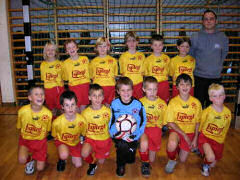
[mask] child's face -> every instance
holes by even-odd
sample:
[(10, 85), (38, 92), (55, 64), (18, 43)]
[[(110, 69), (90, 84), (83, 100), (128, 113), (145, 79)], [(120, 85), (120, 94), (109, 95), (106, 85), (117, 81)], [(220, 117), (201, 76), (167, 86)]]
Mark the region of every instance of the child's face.
[(185, 82), (184, 80), (180, 80), (180, 82), (177, 87), (179, 91), (179, 94), (183, 96), (189, 95), (190, 91), (192, 87), (190, 82), (188, 81)]
[(225, 98), (225, 94), (221, 91), (223, 90), (212, 90), (210, 97), (209, 97), (211, 102), (215, 105), (221, 106), (222, 105), (223, 105)]
[(90, 93), (89, 98), (90, 102), (91, 100), (91, 104), (92, 108), (96, 109), (100, 109), (102, 105), (102, 102), (104, 99), (103, 91), (101, 90), (94, 90)]
[(190, 47), (188, 43), (189, 42), (184, 42), (179, 46), (177, 46), (178, 50), (179, 50), (179, 54), (182, 56), (185, 56), (189, 53)]
[(54, 46), (50, 44), (51, 45), (46, 46), (46, 50), (45, 53), (46, 51), (47, 60), (49, 61), (53, 61), (56, 55), (56, 50)]
[(34, 88), (31, 93), (28, 97), (28, 98), (32, 105), (38, 106), (42, 106), (44, 102), (45, 98), (44, 90), (41, 88)]
[(74, 98), (70, 99), (72, 100), (66, 99), (64, 99), (62, 107), (64, 111), (64, 112), (68, 117), (71, 116), (75, 115), (77, 111), (77, 104)]
[(129, 85), (124, 85), (124, 84), (120, 86), (119, 90), (117, 90), (118, 94), (120, 95), (121, 99), (124, 103), (129, 103), (131, 99), (133, 92), (133, 90), (131, 86)]
[(73, 57), (77, 55), (78, 48), (77, 47), (75, 43), (71, 42), (66, 45), (66, 49), (67, 53), (71, 56), (69, 57)]
[(97, 46), (97, 48), (96, 48), (100, 57), (102, 56), (106, 56), (107, 54), (107, 50), (108, 52), (109, 48), (106, 42), (101, 43), (103, 44)]
[(129, 50), (136, 50), (137, 44), (138, 46), (138, 41), (136, 41), (136, 39), (132, 37), (130, 37), (128, 38), (126, 43)]
[(163, 42), (162, 41), (158, 41), (154, 40), (151, 46), (151, 48), (152, 48), (154, 53), (159, 54), (162, 52), (164, 45), (163, 47)]
[(143, 89), (144, 93), (145, 92), (147, 99), (151, 100), (152, 101), (156, 100), (158, 88), (158, 84), (156, 83), (146, 83), (146, 87), (144, 88)]

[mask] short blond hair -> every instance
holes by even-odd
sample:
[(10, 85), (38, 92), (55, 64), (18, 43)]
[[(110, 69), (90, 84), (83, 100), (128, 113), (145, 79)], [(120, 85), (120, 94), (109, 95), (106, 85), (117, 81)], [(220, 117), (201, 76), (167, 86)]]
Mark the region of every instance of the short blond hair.
[(209, 96), (212, 96), (213, 91), (221, 91), (223, 95), (225, 95), (225, 91), (223, 85), (218, 84), (214, 83), (210, 85), (208, 89), (208, 92)]
[(126, 43), (128, 39), (128, 38), (132, 37), (133, 38), (137, 41), (139, 42), (139, 36), (135, 33), (137, 32), (130, 31), (126, 33), (124, 38), (125, 42)]
[(45, 61), (47, 58), (48, 58), (46, 52), (47, 47), (51, 45), (54, 47), (56, 52), (55, 57), (57, 60), (59, 57), (59, 55), (57, 45), (52, 41), (50, 41), (46, 43), (43, 50), (43, 57)]
[(98, 46), (104, 44), (102, 43), (106, 43), (108, 47), (108, 49), (107, 53), (109, 54), (111, 46), (111, 44), (108, 38), (104, 37), (100, 37), (96, 40), (95, 51), (98, 55), (97, 48)]

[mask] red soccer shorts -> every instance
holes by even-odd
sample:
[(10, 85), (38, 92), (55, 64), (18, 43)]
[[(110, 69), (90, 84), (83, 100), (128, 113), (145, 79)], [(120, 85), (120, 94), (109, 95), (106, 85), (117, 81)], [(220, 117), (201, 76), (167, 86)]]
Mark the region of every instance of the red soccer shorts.
[(161, 128), (157, 127), (146, 127), (145, 130), (144, 134), (145, 133), (147, 135), (148, 139), (148, 146), (149, 150), (156, 152), (160, 150), (161, 140), (162, 132)]
[(158, 90), (157, 95), (163, 100), (167, 103), (168, 102), (170, 98), (169, 87), (169, 82), (167, 81), (161, 81), (163, 82), (159, 82), (158, 85)]
[(68, 147), (70, 154), (72, 157), (81, 157), (81, 152), (82, 146), (80, 142), (75, 146), (71, 146), (64, 143), (60, 141), (56, 140), (55, 139), (55, 143), (56, 147), (57, 147), (63, 144)]
[(57, 109), (61, 109), (60, 101), (60, 97), (63, 91), (64, 91), (64, 87), (56, 86), (58, 87), (49, 88), (45, 88), (45, 98), (47, 107), (51, 110), (55, 108)]
[(212, 139), (211, 139), (207, 137), (203, 135), (205, 134), (200, 133), (198, 140), (198, 147), (201, 154), (204, 155), (203, 145), (204, 143), (208, 143), (211, 147), (215, 155), (215, 160), (219, 160), (221, 159), (223, 154), (224, 144), (221, 144), (217, 142)]
[(19, 146), (24, 146), (28, 148), (29, 152), (33, 153), (32, 154), (32, 159), (39, 161), (46, 161), (47, 157), (47, 139), (45, 138), (42, 140), (29, 140), (23, 139), (20, 135), (19, 138)]
[(110, 153), (111, 145), (112, 147), (112, 142), (111, 138), (104, 140), (95, 140), (88, 138), (86, 138), (84, 142), (84, 143), (88, 143), (92, 146), (93, 150), (95, 153), (95, 157), (98, 159), (107, 159), (105, 158), (109, 157)]
[[(176, 86), (177, 85), (173, 85), (172, 92), (172, 98), (173, 98), (179, 94), (179, 92)], [(191, 96), (194, 96), (194, 87), (192, 87), (189, 93)]]
[[(179, 148), (185, 151), (190, 152), (191, 150), (188, 144), (185, 140), (183, 136), (177, 132), (172, 129), (171, 128), (170, 133), (174, 132), (178, 134), (179, 138), (179, 145), (178, 143)], [(187, 133), (187, 135), (192, 142), (193, 139), (195, 134), (193, 133)]]
[(113, 86), (102, 86), (104, 92), (104, 96), (103, 105), (104, 103), (111, 104), (111, 103), (115, 96), (115, 87)]
[(133, 86), (133, 97), (136, 97), (134, 98), (139, 99), (143, 97), (142, 83), (140, 83)]
[(84, 83), (86, 84), (81, 84), (74, 86), (69, 86), (69, 90), (73, 91), (76, 95), (78, 100), (77, 106), (80, 107), (80, 105), (88, 105), (89, 103), (88, 95), (89, 89), (89, 83)]

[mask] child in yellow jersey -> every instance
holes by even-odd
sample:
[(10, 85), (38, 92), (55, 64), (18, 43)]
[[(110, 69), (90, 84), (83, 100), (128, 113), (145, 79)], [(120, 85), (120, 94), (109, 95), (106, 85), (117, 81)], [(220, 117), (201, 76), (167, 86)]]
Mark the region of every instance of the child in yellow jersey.
[(90, 74), (90, 78), (91, 78), (94, 84), (98, 84), (103, 87), (104, 93), (104, 97), (103, 104), (105, 104), (109, 106), (115, 96), (115, 78), (118, 74), (118, 67), (117, 60), (114, 58), (108, 55), (108, 53), (110, 49), (110, 43), (108, 39), (104, 37), (101, 37), (97, 39), (96, 44), (96, 51), (98, 55), (98, 56), (93, 59), (90, 63), (89, 70)]
[(162, 127), (164, 124), (163, 119), (164, 121), (164, 114), (167, 108), (167, 104), (161, 99), (157, 96), (158, 88), (158, 83), (157, 79), (152, 76), (148, 76), (144, 78), (143, 85), (143, 92), (144, 90), (146, 96), (140, 99), (145, 108), (147, 116), (147, 122), (146, 127), (144, 132), (147, 136), (148, 138), (149, 162), (154, 162), (155, 158), (156, 152), (160, 150), (162, 131)]
[(146, 59), (144, 63), (144, 71), (145, 71), (144, 75), (148, 76), (152, 76), (156, 78), (158, 82), (158, 88), (157, 95), (167, 103), (170, 97), (169, 90), (169, 81), (168, 83), (169, 67), (170, 59), (168, 55), (167, 55), (162, 52), (164, 45), (164, 40), (162, 36), (157, 34), (158, 35), (153, 35), (151, 41), (151, 48), (153, 49), (153, 53), (149, 56)]
[(139, 38), (136, 33), (131, 31), (131, 32), (126, 33), (125, 38), (125, 42), (128, 48), (128, 51), (127, 51), (120, 56), (119, 62), (120, 70), (120, 74), (129, 78), (133, 81), (133, 97), (137, 98), (138, 99), (142, 97), (143, 97), (142, 87), (143, 77), (144, 70), (143, 65), (145, 58), (144, 54), (141, 52), (136, 51), (136, 48), (138, 44), (139, 40)]
[(68, 81), (68, 85), (70, 90), (74, 92), (76, 94), (78, 101), (78, 105), (77, 103), (78, 108), (78, 112), (82, 111), (86, 106), (89, 102), (88, 97), (88, 93), (90, 80), (89, 75), (89, 61), (87, 56), (79, 56), (77, 50), (78, 52), (78, 47), (76, 42), (73, 40), (67, 40), (64, 44), (65, 49), (67, 53), (71, 57), (64, 61), (64, 80)]
[(209, 98), (212, 103), (210, 106), (203, 110), (200, 127), (200, 133), (198, 141), (198, 146), (201, 153), (204, 157), (204, 163), (202, 167), (202, 175), (209, 176), (210, 168), (214, 167), (217, 161), (221, 159), (222, 157), (224, 146), (224, 142), (230, 125), (231, 119), (231, 112), (224, 104), (225, 97), (224, 86), (217, 84), (210, 85), (208, 90)]
[(47, 42), (45, 46), (44, 45), (43, 56), (45, 61), (42, 62), (40, 66), (41, 78), (41, 79), (44, 83), (46, 104), (49, 109), (52, 110), (53, 116), (56, 116), (58, 110), (62, 109), (61, 108), (61, 107), (59, 99), (61, 94), (64, 90), (63, 73), (63, 66), (62, 62), (57, 59), (58, 58), (58, 54), (57, 47), (53, 42)]
[(73, 156), (72, 157), (72, 162), (76, 168), (80, 167), (82, 164), (81, 154), (81, 150), (80, 135), (84, 135), (85, 133), (86, 127), (84, 118), (79, 114), (77, 112), (77, 98), (74, 92), (72, 91), (64, 91), (60, 97), (60, 103), (62, 106), (64, 113), (55, 119), (52, 125), (52, 136), (53, 136), (55, 140), (55, 144), (57, 148), (59, 157), (59, 160), (57, 164), (57, 170), (60, 171), (64, 171), (66, 163), (66, 161), (69, 155)]
[[(31, 103), (20, 108), (18, 112), (17, 129), (20, 129), (19, 141), (18, 158), (20, 164), (26, 164), (25, 169), (25, 174), (33, 174), (35, 170), (35, 161), (37, 161), (36, 167), (38, 171), (42, 171), (45, 167), (46, 162), (47, 158), (47, 142), (46, 138), (47, 134), (51, 129), (51, 125), (52, 115), (51, 111), (46, 108), (43, 105), (45, 98), (44, 91), (43, 87), (38, 86), (34, 86), (29, 89), (28, 94), (28, 98)], [(32, 159), (29, 155), (30, 151), (32, 154)]]
[(170, 67), (169, 72), (170, 76), (172, 76), (173, 83), (172, 94), (172, 98), (179, 94), (179, 92), (176, 86), (176, 80), (179, 75), (183, 73), (188, 74), (192, 79), (192, 87), (190, 91), (190, 95), (193, 96), (194, 94), (194, 79), (193, 72), (195, 68), (195, 60), (192, 56), (188, 55), (190, 49), (191, 43), (190, 39), (186, 38), (182, 38), (182, 39), (177, 40), (177, 49), (179, 50), (179, 54), (170, 60)]
[[(108, 129), (108, 124), (110, 119), (111, 113), (110, 109), (104, 105), (103, 106), (102, 102), (104, 98), (104, 93), (103, 89), (100, 85), (96, 84), (92, 84), (91, 86), (90, 84), (89, 95), (89, 99), (91, 103), (89, 107), (86, 108), (82, 113), (82, 114), (85, 118), (87, 126), (86, 134), (85, 139), (82, 150), (82, 156), (87, 163), (89, 163), (89, 169), (87, 170), (87, 174), (90, 175), (94, 175), (97, 167), (96, 158), (100, 164), (103, 164), (105, 159), (109, 156), (110, 152), (110, 149), (112, 145), (112, 141), (109, 134)], [(93, 153), (95, 154), (95, 158), (94, 159), (92, 155)]]
[(172, 173), (177, 163), (177, 153), (179, 154), (179, 158), (181, 162), (186, 162), (187, 158), (190, 151), (197, 147), (198, 132), (200, 121), (202, 110), (201, 103), (197, 99), (190, 95), (190, 91), (192, 86), (192, 78), (188, 75), (183, 73), (177, 77), (176, 82), (177, 87), (179, 91), (179, 95), (171, 99), (168, 105), (164, 120), (170, 128), (169, 136), (167, 144), (167, 154), (169, 159), (167, 164), (165, 168), (166, 173)]

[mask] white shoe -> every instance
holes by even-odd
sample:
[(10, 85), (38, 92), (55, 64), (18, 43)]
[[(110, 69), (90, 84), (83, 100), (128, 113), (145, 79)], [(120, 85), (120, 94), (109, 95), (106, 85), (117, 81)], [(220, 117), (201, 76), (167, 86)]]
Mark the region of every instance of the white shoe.
[(202, 175), (207, 177), (208, 175), (209, 177), (209, 173), (210, 169), (209, 165), (205, 164), (203, 164), (201, 172)]
[(35, 161), (33, 160), (29, 162), (28, 162), (25, 167), (25, 173), (28, 175), (30, 175), (34, 173), (35, 169), (34, 164), (35, 166)]
[(169, 160), (166, 166), (165, 167), (165, 172), (171, 174), (169, 173), (173, 173), (174, 170), (177, 163), (177, 161), (175, 160)]

